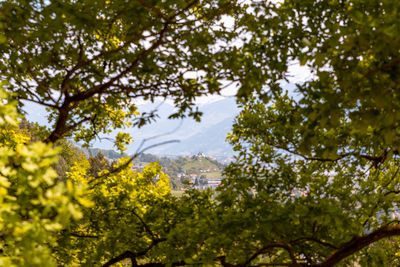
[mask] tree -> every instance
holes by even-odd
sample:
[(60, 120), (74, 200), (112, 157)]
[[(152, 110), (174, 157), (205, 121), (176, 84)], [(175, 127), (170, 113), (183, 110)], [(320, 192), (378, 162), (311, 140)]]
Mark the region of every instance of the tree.
[(203, 185), (207, 183), (207, 177), (204, 175), (200, 175), (199, 180), (198, 178), (198, 183), (201, 185)]
[[(137, 114), (134, 99), (142, 99), (153, 101), (157, 98), (171, 98), (178, 109), (171, 117), (190, 116), (199, 119), (200, 112), (193, 108), (195, 97), (220, 92), (223, 81), (231, 82), (246, 79), (245, 68), (236, 63), (232, 69), (232, 61), (241, 60), (244, 56), (231, 43), (239, 34), (228, 29), (222, 20), (223, 16), (241, 16), (242, 7), (235, 1), (218, 0), (168, 1), (78, 1), (52, 1), (46, 2), (38, 1), (2, 1), (0, 5), (2, 12), (2, 26), (6, 40), (0, 47), (3, 56), (0, 62), (1, 79), (8, 81), (7, 90), (13, 92), (16, 99), (34, 102), (47, 107), (51, 112), (49, 119), (52, 124), (52, 131), (44, 141), (53, 143), (62, 137), (74, 135), (77, 141), (82, 140), (88, 142), (101, 133), (109, 133), (112, 128), (123, 128), (132, 124), (132, 120)], [(135, 118), (134, 123), (140, 126), (155, 117), (151, 112)], [(127, 135), (120, 135), (117, 139), (120, 143), (129, 142)]]
[(89, 170), (92, 176), (96, 176), (99, 172), (106, 170), (110, 170), (112, 166), (111, 165), (109, 161), (105, 158), (101, 151), (99, 151), (95, 156), (89, 157), (90, 170)]
[[(130, 98), (172, 97), (179, 110), (174, 116), (199, 115), (193, 108), (194, 96), (221, 91), (223, 79), (238, 82), (238, 98), (243, 108), (237, 119), (229, 139), (239, 154), (225, 172), (226, 178), (217, 192), (189, 190), (182, 198), (171, 197), (168, 179), (157, 164), (151, 164), (141, 173), (134, 173), (127, 167), (132, 159), (123, 159), (110, 170), (90, 173), (88, 164), (77, 160), (67, 174), (65, 184), (57, 179), (50, 167), (56, 160), (54, 149), (42, 143), (26, 144), (26, 138), (7, 125), (15, 121), (14, 102), (7, 96), (0, 107), (0, 122), (2, 127), (0, 168), (2, 181), (1, 232), (7, 234), (0, 239), (2, 260), (17, 265), (25, 264), (32, 253), (37, 260), (33, 264), (49, 263), (63, 265), (107, 266), (129, 260), (133, 266), (219, 265), (226, 266), (268, 266), (399, 265), (397, 250), (400, 228), (398, 216), (399, 186), (399, 74), (398, 45), (400, 38), (399, 2), (394, 0), (378, 1), (313, 1), (287, 0), (278, 4), (262, 1), (238, 3), (234, 1), (81, 1), (77, 2), (5, 1), (0, 3), (4, 36), (0, 37), (1, 59), (1, 78), (8, 80), (7, 90), (16, 99), (36, 102), (50, 108), (53, 126), (45, 142), (53, 142), (65, 136), (75, 135), (77, 140), (90, 140), (109, 126), (122, 127), (136, 114)], [(314, 75), (291, 91), (282, 90), (281, 81), (290, 78), (289, 65), (297, 62), (311, 69)], [(235, 20), (233, 29), (226, 29), (220, 20), (223, 15), (231, 15)], [(202, 71), (197, 79), (185, 79), (186, 71)], [(142, 114), (136, 123), (142, 126), (149, 114)], [(120, 145), (128, 140), (127, 136), (119, 135)]]
[(46, 266), (56, 266), (56, 262), (53, 256), (51, 247), (57, 243), (57, 234), (61, 230), (67, 228), (73, 220), (79, 220), (82, 216), (80, 208), (82, 202), (86, 207), (91, 204), (83, 199), (84, 186), (72, 184), (70, 180), (65, 184), (59, 182), (56, 172), (51, 167), (57, 160), (59, 150), (40, 142), (29, 143), (30, 136), (18, 130), (16, 103), (9, 98), (4, 90), (0, 89), (0, 176), (0, 227), (1, 235), (0, 246), (1, 250), (0, 265), (5, 266), (42, 266), (45, 262)]
[[(398, 265), (398, 255), (395, 248), (398, 244), (399, 226), (399, 106), (400, 79), (398, 50), (399, 44), (399, 1), (305, 1), (289, 0), (273, 8), (265, 2), (254, 3), (255, 16), (250, 16), (257, 28), (247, 47), (252, 52), (255, 61), (274, 56), (264, 67), (269, 76), (268, 91), (242, 102), (243, 110), (237, 119), (230, 140), (240, 154), (226, 172), (228, 179), (224, 181), (225, 186), (218, 198), (224, 208), (230, 212), (235, 224), (227, 233), (233, 245), (230, 262), (244, 264), (308, 266), (356, 265), (367, 266)], [(312, 75), (293, 90), (284, 90), (278, 83), (280, 79), (289, 78), (288, 66), (296, 61), (312, 70)]]
[[(222, 17), (240, 17), (245, 6), (235, 1), (216, 0), (170, 1), (27, 1), (16, 1), (1, 1), (0, 6), (0, 79), (7, 82), (3, 86), (9, 94), (4, 102), (6, 108), (14, 98), (20, 107), (29, 101), (45, 106), (50, 112), (50, 132), (44, 139), (45, 143), (54, 144), (66, 137), (74, 137), (76, 141), (89, 142), (102, 133), (109, 133), (112, 128), (129, 127), (133, 123), (140, 126), (154, 118), (154, 114), (137, 114), (134, 100), (141, 99), (153, 101), (158, 97), (173, 99), (178, 111), (170, 117), (191, 116), (199, 120), (200, 112), (193, 108), (195, 97), (221, 91), (223, 82), (245, 81), (253, 69), (240, 63), (247, 58), (232, 42), (238, 38), (238, 33), (227, 28)], [(164, 264), (170, 261), (180, 260), (181, 256), (168, 257), (176, 253), (175, 246), (158, 246), (161, 241), (166, 241), (168, 235), (174, 236), (176, 225), (180, 230), (184, 219), (176, 213), (182, 207), (183, 214), (191, 216), (194, 200), (186, 204), (163, 194), (164, 202), (155, 198), (152, 206), (149, 195), (158, 189), (150, 186), (157, 180), (157, 186), (166, 179), (154, 164), (143, 174), (133, 174), (126, 168), (132, 159), (124, 160), (109, 173), (105, 170), (94, 176), (90, 174), (85, 160), (67, 161), (61, 169), (68, 170), (66, 182), (44, 172), (57, 161), (55, 152), (38, 140), (25, 149), (24, 140), (14, 140), (12, 131), (0, 143), (10, 154), (26, 152), (33, 158), (21, 159), (22, 170), (28, 165), (35, 174), (24, 173), (13, 178), (12, 184), (13, 190), (2, 190), (2, 197), (29, 203), (28, 208), (16, 205), (14, 213), (25, 215), (12, 221), (2, 212), (3, 233), (10, 225), (19, 223), (41, 227), (13, 235), (1, 235), (1, 260), (23, 266), (33, 254), (38, 255), (31, 265), (62, 263), (77, 263), (82, 255), (82, 262), (109, 265), (127, 256), (135, 265), (138, 258)], [(118, 213), (111, 212), (112, 218), (130, 227), (131, 231), (118, 227), (114, 233), (98, 227), (108, 225), (108, 217), (103, 215), (114, 205)], [(19, 171), (20, 167), (6, 157), (0, 171), (4, 173), (9, 169)], [(128, 135), (121, 133), (116, 136), (116, 145), (121, 150), (130, 139)], [(36, 179), (44, 179), (43, 190), (38, 190)], [(135, 200), (139, 210), (125, 208)], [(150, 183), (138, 188), (135, 183), (144, 183), (142, 176)], [(95, 255), (90, 253), (96, 244), (100, 244)], [(19, 199), (18, 194), (25, 191), (26, 198)], [(83, 188), (76, 196), (74, 187)], [(46, 224), (53, 222), (59, 223), (52, 228)], [(27, 247), (21, 245), (20, 240), (32, 240), (24, 243)], [(25, 179), (33, 179), (34, 184), (28, 183)], [(43, 206), (31, 207), (44, 201)], [(113, 191), (126, 193), (113, 195)], [(29, 235), (44, 233), (45, 240), (42, 235)], [(81, 218), (82, 210), (86, 218)], [(46, 151), (52, 155), (47, 157)]]
[[(76, 160), (83, 162), (87, 161), (83, 151), (80, 149), (70, 141), (64, 138), (57, 140), (56, 145), (60, 150), (58, 156), (58, 160), (56, 164), (52, 165), (52, 168), (57, 172), (58, 178), (64, 180), (66, 174), (74, 164)], [(26, 136), (26, 143), (34, 143), (38, 141), (43, 141), (47, 137), (49, 132), (45, 126), (41, 126), (36, 123), (32, 123), (23, 118), (18, 124), (19, 131), (23, 132), (22, 136)]]

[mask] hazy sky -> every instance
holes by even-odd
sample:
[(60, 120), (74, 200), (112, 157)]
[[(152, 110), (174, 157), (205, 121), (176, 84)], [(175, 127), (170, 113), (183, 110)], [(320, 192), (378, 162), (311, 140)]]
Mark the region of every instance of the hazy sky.
[[(311, 73), (309, 68), (305, 66), (301, 66), (298, 62), (293, 62), (289, 69), (289, 73), (290, 77), (289, 80), (291, 84), (300, 83), (310, 79), (312, 77), (312, 73)], [(236, 94), (237, 90), (237, 88), (233, 85), (228, 87), (223, 90), (222, 91), (221, 95), (213, 95), (205, 96), (197, 98), (197, 103), (201, 105), (201, 104), (210, 103), (221, 99), (225, 97), (232, 97)]]

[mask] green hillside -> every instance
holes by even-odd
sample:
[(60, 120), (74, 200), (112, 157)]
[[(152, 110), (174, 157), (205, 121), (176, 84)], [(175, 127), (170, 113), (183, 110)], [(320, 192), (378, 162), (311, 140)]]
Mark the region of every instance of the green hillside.
[(181, 157), (174, 159), (166, 157), (159, 157), (149, 154), (143, 154), (134, 160), (134, 165), (140, 168), (141, 167), (151, 162), (158, 161), (163, 168), (165, 172), (169, 175), (172, 184), (174, 188), (179, 188), (183, 186), (182, 182), (185, 180), (188, 180), (195, 175), (204, 179), (216, 179), (222, 177), (222, 172), (225, 166), (225, 165), (221, 163), (216, 160), (201, 154), (189, 157)]
[[(183, 187), (182, 181), (190, 179), (191, 175), (196, 175), (205, 179), (217, 179), (222, 177), (222, 172), (225, 166), (225, 165), (212, 158), (206, 156), (200, 153), (190, 157), (180, 157), (176, 158), (162, 157), (143, 153), (133, 160), (134, 168), (139, 170), (142, 169), (151, 162), (159, 162), (163, 169), (163, 171), (169, 175), (173, 188), (179, 188)], [(114, 160), (126, 155), (122, 155), (112, 150), (107, 150), (95, 148), (83, 149), (83, 151), (89, 156), (95, 156), (100, 152), (109, 159)]]
[(208, 158), (199, 158), (195, 157), (187, 161), (187, 163), (182, 166), (182, 169), (187, 172), (195, 173), (199, 173), (200, 171), (215, 172), (219, 171), (220, 169), (213, 161)]

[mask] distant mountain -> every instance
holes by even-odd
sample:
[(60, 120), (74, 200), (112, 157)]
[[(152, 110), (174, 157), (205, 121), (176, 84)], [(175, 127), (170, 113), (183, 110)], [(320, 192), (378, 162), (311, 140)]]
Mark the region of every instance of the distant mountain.
[(82, 148), (83, 152), (87, 155), (85, 156), (96, 156), (100, 151), (106, 158), (114, 160), (115, 159), (120, 159), (118, 158), (129, 156), (125, 154), (121, 154), (111, 149), (106, 149), (92, 148), (86, 149), (88, 148)]
[(156, 122), (138, 129), (133, 132), (134, 137), (141, 139), (173, 131), (171, 137), (180, 139), (187, 138), (200, 132), (205, 128), (218, 123), (228, 118), (233, 118), (238, 112), (234, 98), (227, 98), (222, 100), (199, 106), (199, 111), (203, 112), (200, 124), (191, 118), (181, 119), (168, 119), (168, 116), (174, 112), (174, 107), (167, 103), (152, 103), (138, 106), (139, 112), (148, 112), (157, 109), (157, 113), (159, 117)]
[(185, 139), (182, 139), (180, 143), (170, 145), (162, 147), (158, 150), (158, 154), (171, 155), (192, 155), (201, 152), (206, 153), (204, 154), (219, 157), (230, 157), (233, 153), (231, 146), (225, 141), (227, 134), (231, 129), (233, 121), (233, 118), (228, 118), (211, 126), (205, 127), (197, 133)]
[[(200, 105), (199, 109), (203, 114), (199, 123), (190, 118), (180, 119), (168, 119), (169, 116), (174, 113), (175, 107), (165, 102), (143, 104), (138, 106), (138, 110), (142, 113), (156, 110), (158, 115), (156, 121), (139, 129), (138, 128), (122, 130), (129, 133), (133, 136), (134, 143), (129, 146), (125, 153), (132, 154), (143, 148), (170, 140), (177, 140), (181, 142), (153, 147), (145, 152), (160, 155), (176, 156), (196, 154), (202, 152), (207, 155), (216, 157), (220, 160), (233, 155), (232, 147), (224, 141), (231, 128), (233, 120), (239, 112), (234, 96), (207, 104)], [(41, 125), (48, 125), (46, 117), (47, 112), (43, 107), (33, 103), (25, 102), (24, 110), (26, 111), (28, 120), (37, 122)], [(102, 141), (97, 140), (92, 143), (90, 147), (97, 147), (103, 149), (114, 149), (113, 144), (109, 139), (115, 137), (118, 131), (114, 131)], [(284, 87), (287, 91), (289, 95), (295, 98), (300, 97), (296, 92), (296, 84), (285, 84)]]
[[(178, 140), (181, 142), (156, 147), (149, 150), (149, 153), (160, 155), (191, 155), (201, 152), (211, 156), (228, 157), (233, 155), (232, 147), (224, 141), (232, 126), (233, 120), (239, 111), (233, 98), (228, 98), (222, 100), (200, 106), (199, 109), (203, 114), (200, 123), (188, 118), (181, 120), (171, 120), (167, 119), (169, 114), (162, 112), (158, 121), (151, 125), (146, 126), (133, 133), (134, 139), (138, 143), (147, 138), (156, 134), (169, 133), (168, 135), (163, 135), (146, 143), (148, 146), (169, 140)], [(173, 108), (164, 102), (164, 105), (168, 106), (163, 108), (163, 111), (168, 110), (172, 112)], [(137, 145), (130, 146), (129, 152), (133, 151)], [(148, 106), (140, 106), (139, 111), (144, 108), (148, 108)]]
[[(155, 110), (158, 117), (156, 121), (139, 129), (132, 129), (124, 130), (133, 136), (134, 143), (130, 145), (125, 153), (132, 154), (138, 151), (138, 147), (144, 142), (142, 148), (162, 142), (170, 140), (178, 140), (181, 142), (161, 146), (157, 146), (145, 152), (160, 155), (189, 155), (201, 152), (211, 156), (227, 157), (233, 154), (231, 147), (224, 141), (228, 132), (230, 131), (234, 118), (239, 112), (234, 98), (227, 98), (221, 100), (199, 106), (199, 110), (203, 113), (200, 123), (190, 118), (180, 119), (168, 119), (168, 116), (174, 113), (174, 107), (166, 102), (162, 103), (152, 103), (139, 105), (138, 109), (140, 113), (149, 112)], [(47, 112), (43, 107), (36, 104), (26, 102), (24, 109), (27, 114), (27, 119), (31, 121), (38, 122), (39, 124), (48, 126), (46, 116)], [(115, 149), (112, 142), (108, 141), (101, 141), (96, 140), (90, 146), (102, 149)], [(114, 137), (117, 131), (115, 132), (106, 137)]]

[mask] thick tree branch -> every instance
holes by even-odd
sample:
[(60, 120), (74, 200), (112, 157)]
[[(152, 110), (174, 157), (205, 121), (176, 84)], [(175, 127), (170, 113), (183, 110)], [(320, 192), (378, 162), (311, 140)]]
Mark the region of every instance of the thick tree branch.
[(149, 48), (145, 50), (131, 63), (129, 67), (116, 76), (112, 78), (107, 82), (101, 85), (92, 88), (86, 91), (76, 94), (72, 96), (66, 96), (63, 105), (59, 109), (59, 113), (56, 124), (55, 128), (45, 142), (49, 143), (53, 143), (59, 139), (65, 134), (66, 130), (66, 125), (69, 114), (71, 110), (70, 103), (76, 103), (87, 99), (97, 94), (102, 92), (115, 82), (123, 77), (133, 69), (142, 60), (151, 52), (159, 46), (162, 42), (164, 35), (167, 31), (169, 23), (165, 23), (163, 28), (160, 33), (159, 37), (155, 43)]
[(395, 225), (391, 225), (385, 226), (379, 229), (374, 231), (371, 233), (360, 237), (356, 237), (336, 250), (322, 262), (318, 264), (312, 266), (319, 267), (326, 267), (333, 266), (338, 263), (345, 258), (357, 252), (371, 244), (384, 238), (394, 236), (400, 236), (400, 224)]
[[(136, 253), (130, 252), (132, 251), (127, 251), (111, 259), (104, 264), (103, 263), (103, 267), (107, 267), (126, 259), (131, 259), (131, 261), (136, 261), (136, 258), (142, 256), (146, 255), (152, 248), (161, 242), (166, 241), (166, 239), (165, 238), (162, 238), (154, 240), (152, 242), (147, 248), (140, 252)], [(164, 263), (163, 265), (160, 266), (164, 266)]]
[(58, 139), (62, 138), (66, 131), (66, 126), (70, 111), (71, 111), (70, 101), (66, 100), (63, 104), (58, 110), (59, 110), (59, 112), (55, 127), (53, 131), (51, 133), (44, 141), (46, 143), (55, 143)]
[(102, 265), (103, 267), (107, 267), (124, 260), (127, 259), (136, 259), (136, 254), (131, 252), (132, 251), (126, 251), (118, 256), (111, 259), (109, 261)]

